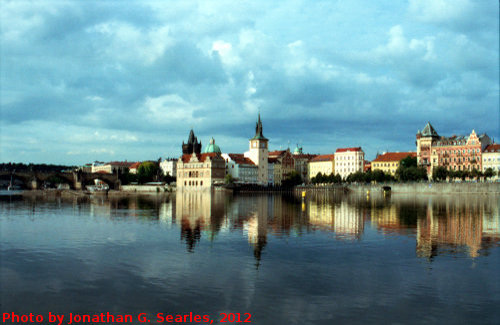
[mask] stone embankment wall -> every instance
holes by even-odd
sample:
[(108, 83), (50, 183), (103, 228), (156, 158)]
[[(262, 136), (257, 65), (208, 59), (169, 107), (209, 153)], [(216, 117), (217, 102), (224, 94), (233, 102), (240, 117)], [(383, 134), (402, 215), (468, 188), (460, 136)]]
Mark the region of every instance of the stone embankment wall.
[(168, 191), (169, 192), (175, 190), (175, 187), (168, 186), (162, 185), (122, 185), (120, 189), (121, 191), (130, 192), (164, 192)]
[(391, 189), (391, 193), (439, 194), (455, 194), (482, 193), (487, 194), (492, 193), (500, 194), (500, 183), (470, 183), (398, 183), (376, 184), (369, 184), (357, 185), (353, 184), (346, 186), (349, 190), (355, 193), (359, 193), (366, 194), (367, 190), (373, 193), (382, 192), (384, 186), (389, 186)]

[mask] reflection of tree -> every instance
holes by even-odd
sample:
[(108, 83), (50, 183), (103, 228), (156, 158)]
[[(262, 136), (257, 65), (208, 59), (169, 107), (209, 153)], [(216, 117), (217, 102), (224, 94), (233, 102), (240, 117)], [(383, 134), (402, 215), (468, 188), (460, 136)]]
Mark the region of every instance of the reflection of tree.
[(187, 219), (182, 221), (181, 232), (181, 240), (185, 240), (186, 241), (187, 249), (190, 253), (194, 251), (194, 247), (196, 243), (200, 241), (201, 237), (201, 229), (200, 222), (196, 221), (195, 225), (193, 228)]

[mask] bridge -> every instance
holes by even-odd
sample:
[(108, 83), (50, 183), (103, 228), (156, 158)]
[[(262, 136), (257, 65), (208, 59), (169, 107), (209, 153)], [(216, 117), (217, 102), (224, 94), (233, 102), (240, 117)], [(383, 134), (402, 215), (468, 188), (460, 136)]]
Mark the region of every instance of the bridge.
[(80, 171), (74, 172), (35, 172), (26, 171), (20, 172), (0, 171), (0, 180), (4, 182), (12, 179), (13, 183), (22, 183), (24, 188), (29, 189), (40, 189), (45, 182), (49, 182), (56, 180), (69, 185), (71, 189), (80, 190), (85, 188), (85, 186), (95, 184), (94, 180), (99, 179), (108, 184), (110, 189), (118, 189), (120, 186), (120, 181), (118, 175), (114, 174), (94, 173), (85, 173)]

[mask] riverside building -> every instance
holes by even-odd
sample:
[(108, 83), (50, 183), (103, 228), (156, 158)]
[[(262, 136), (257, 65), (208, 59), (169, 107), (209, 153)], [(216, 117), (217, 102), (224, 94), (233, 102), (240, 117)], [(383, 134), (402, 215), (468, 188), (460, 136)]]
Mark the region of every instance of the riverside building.
[(482, 134), (478, 136), (474, 130), (467, 136), (453, 135), (450, 137), (439, 136), (429, 121), (422, 131), (418, 131), (416, 135), (417, 155), (417, 163), (427, 169), (428, 177), (431, 178), (434, 169), (440, 166), (444, 167), (448, 170), (459, 171), (471, 171), (475, 169), (481, 172), (482, 168), (482, 161), (481, 156), (484, 149), (492, 143), (488, 135)]
[(395, 175), (398, 168), (401, 160), (409, 156), (412, 157), (416, 157), (416, 152), (388, 152), (380, 155), (374, 160), (371, 163), (371, 171), (380, 170), (385, 173), (390, 174), (393, 176)]
[(492, 178), (492, 180), (500, 180), (499, 172), (500, 174), (500, 144), (489, 144), (485, 149), (482, 154), (482, 170), (483, 174), (488, 168), (491, 168), (495, 174)]
[[(184, 189), (191, 190), (200, 190), (209, 189), (214, 185), (223, 184), (225, 175), (225, 162), (221, 155), (221, 151), (213, 138), (211, 139), (209, 144), (205, 149), (203, 153), (200, 153), (201, 149), (201, 144), (194, 135), (193, 129), (191, 130), (187, 144), (182, 144), (183, 154), (177, 161), (177, 187), (180, 191)], [(192, 150), (192, 153), (187, 153), (188, 150)]]
[(349, 175), (356, 172), (363, 172), (364, 162), (364, 153), (360, 147), (352, 147), (350, 148), (340, 148), (336, 150), (334, 158), (335, 164), (334, 170), (336, 174), (339, 174), (344, 180)]

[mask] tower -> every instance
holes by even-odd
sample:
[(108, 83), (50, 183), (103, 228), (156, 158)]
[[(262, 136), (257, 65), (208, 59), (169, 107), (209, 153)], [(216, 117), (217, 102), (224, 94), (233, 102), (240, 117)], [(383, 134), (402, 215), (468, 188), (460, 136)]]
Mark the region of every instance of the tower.
[(198, 141), (197, 137), (194, 134), (194, 132), (192, 128), (189, 134), (188, 141), (185, 145), (184, 141), (182, 144), (182, 150), (183, 154), (192, 154), (193, 152), (196, 154), (200, 154), (201, 152), (201, 141)]
[(268, 186), (268, 139), (263, 136), (263, 129), (261, 120), (259, 112), (257, 124), (256, 122), (256, 127), (255, 136), (249, 140), (249, 151), (245, 153), (245, 157), (247, 157), (258, 167), (258, 171), (257, 180), (260, 185)]

